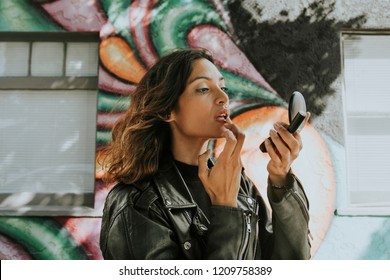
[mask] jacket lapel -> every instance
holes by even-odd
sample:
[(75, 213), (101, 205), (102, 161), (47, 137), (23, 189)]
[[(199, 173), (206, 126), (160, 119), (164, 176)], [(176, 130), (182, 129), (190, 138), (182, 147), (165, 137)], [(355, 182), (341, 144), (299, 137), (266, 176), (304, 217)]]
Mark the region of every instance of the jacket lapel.
[(161, 169), (154, 177), (154, 182), (162, 198), (164, 204), (166, 208), (171, 209), (175, 209), (192, 208), (197, 206), (193, 199), (191, 194), (184, 180), (179, 172), (173, 162), (170, 164), (164, 163)]
[(181, 246), (183, 254), (190, 259), (201, 259), (204, 245), (204, 235), (206, 234), (209, 223), (207, 218), (200, 209), (194, 200), (183, 178), (172, 160), (162, 165), (158, 173), (153, 178), (154, 182), (161, 197), (167, 214), (171, 221), (177, 235), (178, 240)]

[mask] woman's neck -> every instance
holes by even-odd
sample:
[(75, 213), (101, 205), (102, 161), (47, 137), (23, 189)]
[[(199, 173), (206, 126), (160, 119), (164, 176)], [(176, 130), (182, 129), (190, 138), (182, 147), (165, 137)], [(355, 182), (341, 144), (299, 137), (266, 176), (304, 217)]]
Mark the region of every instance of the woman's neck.
[(172, 153), (175, 160), (191, 165), (198, 165), (198, 156), (205, 152), (207, 148), (208, 140), (204, 139), (205, 140), (199, 139), (176, 139), (174, 138), (172, 142)]

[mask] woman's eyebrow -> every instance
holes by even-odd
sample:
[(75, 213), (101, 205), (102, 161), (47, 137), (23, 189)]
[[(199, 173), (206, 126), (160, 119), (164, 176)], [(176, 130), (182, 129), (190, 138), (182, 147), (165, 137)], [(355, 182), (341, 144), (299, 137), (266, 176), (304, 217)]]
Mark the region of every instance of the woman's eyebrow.
[[(209, 77), (205, 76), (198, 76), (190, 80), (188, 84), (190, 84), (199, 79), (213, 80)], [(224, 79), (225, 78), (221, 76), (219, 79), (219, 81), (223, 81)]]

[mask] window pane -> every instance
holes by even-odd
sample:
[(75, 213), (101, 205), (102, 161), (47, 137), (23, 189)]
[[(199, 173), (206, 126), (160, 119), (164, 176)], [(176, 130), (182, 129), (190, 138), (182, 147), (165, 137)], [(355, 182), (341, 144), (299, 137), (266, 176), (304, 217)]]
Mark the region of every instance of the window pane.
[(34, 42), (32, 45), (31, 73), (32, 76), (63, 76), (63, 70), (64, 48), (64, 44), (56, 42)]
[(0, 42), (0, 76), (28, 76), (29, 58), (29, 42)]
[(390, 141), (390, 87), (388, 81), (390, 74), (390, 36), (370, 35), (344, 35), (344, 76), (345, 80), (346, 124), (347, 170), (349, 193), (349, 204), (355, 206), (368, 207), (390, 207), (390, 152), (388, 148)]
[(346, 94), (348, 112), (390, 112), (390, 89), (389, 85), (390, 71), (390, 36), (367, 36), (355, 35), (348, 37), (345, 41), (345, 85), (347, 89)]
[(96, 76), (98, 67), (98, 43), (68, 43), (67, 46), (66, 69), (66, 76)]
[(25, 192), (50, 193), (94, 193), (94, 174), (95, 152), (97, 100), (97, 91), (75, 90), (73, 91), (0, 91), (0, 193)]
[(349, 164), (349, 181), (353, 190), (364, 191), (390, 191), (390, 184), (389, 186), (390, 178), (390, 151), (388, 148), (390, 141), (390, 135), (355, 135), (348, 137), (348, 142), (347, 142), (349, 154), (348, 156)]

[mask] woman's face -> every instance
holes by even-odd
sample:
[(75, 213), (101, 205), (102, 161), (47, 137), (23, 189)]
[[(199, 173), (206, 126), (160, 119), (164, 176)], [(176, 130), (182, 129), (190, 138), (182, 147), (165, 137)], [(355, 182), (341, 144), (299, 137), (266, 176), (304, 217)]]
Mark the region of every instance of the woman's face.
[(197, 59), (192, 62), (193, 69), (191, 74), (187, 80), (185, 90), (179, 98), (177, 108), (171, 114), (171, 127), (175, 133), (179, 133), (183, 136), (188, 137), (201, 138), (207, 140), (211, 138), (219, 138), (226, 129), (224, 126), (229, 116), (229, 109), (228, 111), (229, 100), (226, 91), (224, 78), (213, 63), (206, 59)]

